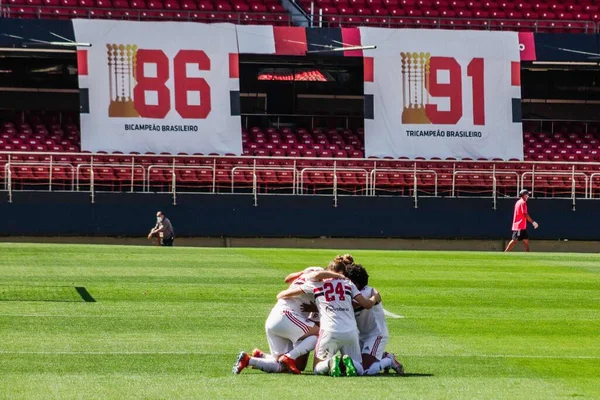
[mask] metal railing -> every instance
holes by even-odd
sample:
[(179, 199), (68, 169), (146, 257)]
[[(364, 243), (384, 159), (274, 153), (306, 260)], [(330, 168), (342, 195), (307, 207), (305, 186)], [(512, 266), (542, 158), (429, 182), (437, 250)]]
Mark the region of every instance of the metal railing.
[(252, 184), (253, 190), (256, 189), (256, 184), (257, 178), (256, 171), (262, 171), (266, 172), (268, 171), (277, 172), (281, 172), (288, 171), (292, 172), (292, 183), (291, 181), (292, 194), (296, 194), (297, 173), (297, 169), (294, 167), (274, 167), (256, 166), (255, 162), (253, 166), (237, 166), (232, 168), (231, 173), (231, 193), (235, 193), (235, 171), (250, 171), (252, 175), (253, 179)]
[(323, 184), (319, 184), (319, 182), (310, 182), (316, 187), (328, 190), (330, 189), (337, 195), (339, 187), (338, 180), (339, 180), (338, 173), (349, 172), (355, 172), (364, 173), (366, 177), (365, 182), (365, 194), (368, 194), (369, 190), (369, 173), (366, 169), (360, 168), (345, 168), (347, 167), (336, 168), (336, 163), (331, 167), (305, 167), (300, 171), (300, 175), (298, 193), (300, 194), (304, 194), (305, 172), (317, 172), (332, 173), (332, 183), (331, 187), (328, 183)]
[[(528, 171), (523, 173), (521, 179), (523, 189), (525, 185), (525, 180), (527, 176), (531, 175), (531, 189), (532, 197), (535, 197), (536, 176), (563, 177), (568, 177), (571, 182), (571, 187), (569, 188), (571, 193), (571, 197), (576, 197), (576, 191), (577, 183), (574, 177), (580, 177), (584, 178), (585, 182), (584, 193), (584, 197), (588, 199), (589, 177), (587, 174), (582, 172), (550, 171), (537, 171)], [(564, 189), (564, 187), (560, 186), (556, 186), (554, 189)], [(552, 186), (546, 186), (546, 188), (553, 189)]]
[(383, 168), (379, 168), (375, 167), (371, 172), (371, 195), (375, 196), (377, 192), (376, 191), (377, 173), (385, 174), (399, 174), (412, 176), (413, 186), (416, 187), (418, 180), (418, 174), (433, 174), (435, 178), (434, 183), (434, 192), (433, 196), (436, 197), (438, 196), (438, 175), (437, 171), (433, 170), (421, 169), (417, 169), (415, 164), (415, 169), (405, 169)]
[(590, 176), (589, 196), (589, 198), (594, 198), (593, 194), (593, 182), (595, 177), (599, 177), (600, 179), (600, 172), (596, 173), (592, 173)]
[[(358, 159), (212, 156), (125, 155), (16, 152), (0, 152), (0, 169), (5, 172), (3, 189), (8, 193), (9, 201), (14, 201), (14, 191), (62, 191), (89, 192), (93, 202), (97, 192), (164, 192), (172, 194), (175, 205), (178, 193), (210, 193), (225, 192), (239, 194), (241, 188), (249, 189), (251, 175), (251, 190), (256, 205), (259, 195), (305, 195), (309, 186), (316, 195), (333, 196), (335, 205), (343, 196), (401, 196), (414, 198), (414, 205), (418, 208), (418, 199), (423, 196), (448, 197), (468, 196), (475, 197), (492, 197), (495, 205), (498, 197), (514, 197), (521, 188), (528, 187), (535, 197), (567, 196), (575, 203), (575, 199), (598, 199), (598, 184), (594, 184), (600, 177), (600, 163), (570, 163), (570, 169), (561, 169), (561, 164), (549, 162), (521, 162), (487, 161)], [(485, 175), (489, 177), (476, 186), (468, 179), (464, 182), (456, 178), (461, 175), (468, 178), (474, 175)], [(312, 181), (306, 177), (310, 172), (320, 172), (325, 175), (322, 180)], [(48, 170), (46, 175), (34, 176), (34, 169), (41, 166)], [(28, 155), (36, 155), (41, 161), (20, 161)], [(181, 170), (194, 170), (189, 180), (181, 174)], [(402, 175), (401, 179), (380, 181), (394, 174)], [(287, 172), (280, 185), (276, 184), (281, 172)], [(68, 155), (72, 163), (53, 161), (59, 158), (63, 160)], [(538, 177), (543, 177), (544, 187), (538, 188)], [(261, 172), (274, 172), (273, 177), (266, 177)], [(61, 166), (63, 173), (55, 175), (54, 170)], [(246, 178), (239, 181), (239, 172), (245, 172)], [(556, 183), (549, 177), (562, 177)], [(20, 168), (30, 168), (22, 174)], [(158, 157), (163, 159), (161, 163), (156, 163)], [(210, 171), (201, 175), (197, 171)], [(114, 163), (115, 159), (127, 160)], [(154, 170), (163, 170), (155, 175)], [(514, 177), (507, 181), (506, 176)]]
[[(212, 178), (211, 179), (211, 193), (215, 193), (216, 187), (216, 167), (207, 165), (194, 166), (192, 165), (178, 165), (174, 163), (170, 166), (165, 164), (157, 164), (149, 165), (147, 169), (148, 170), (147, 174), (144, 174), (145, 178), (143, 188), (144, 192), (150, 192), (152, 183), (153, 182), (151, 174), (152, 170), (168, 170), (171, 178), (171, 185), (175, 186), (177, 182), (176, 170), (206, 170), (211, 171)], [(180, 186), (183, 181), (179, 180)], [(201, 180), (191, 182), (202, 182)], [(172, 188), (169, 192), (173, 192)]]
[[(85, 163), (79, 164), (75, 167), (76, 171), (75, 176), (75, 185), (78, 192), (80, 189), (80, 183), (83, 184), (88, 182), (83, 175), (82, 170), (87, 173), (86, 168), (89, 169), (90, 177), (89, 182), (92, 187), (96, 184), (95, 169), (104, 168), (131, 168), (130, 192), (134, 191), (135, 182), (140, 182), (140, 180), (134, 178), (137, 176), (135, 175), (136, 171), (141, 172), (142, 178), (141, 180), (143, 189), (145, 182), (145, 170), (143, 166), (139, 164), (106, 163), (94, 163), (92, 158), (90, 163)], [(109, 182), (113, 184), (120, 181), (119, 179), (111, 180), (106, 180), (102, 179), (101, 182)], [(67, 165), (74, 167), (72, 164), (62, 164)]]
[(94, 188), (95, 176), (93, 168), (91, 168), (90, 171), (90, 180), (91, 178), (90, 185), (90, 189), (91, 203), (94, 204), (95, 202), (95, 192)]
[[(577, 195), (577, 183), (575, 177), (583, 177), (585, 182), (584, 191), (584, 198), (591, 198), (588, 191), (590, 179), (586, 173), (580, 172), (575, 172), (575, 168), (574, 166), (571, 172), (561, 171), (538, 171), (534, 170), (530, 172), (524, 172), (521, 179), (522, 185), (524, 185), (526, 176), (531, 175), (531, 196), (535, 198), (535, 183), (536, 185), (535, 176), (549, 176), (554, 177), (561, 176), (565, 176), (569, 177), (571, 182), (570, 193), (570, 198), (572, 202), (572, 209), (575, 211)], [(552, 185), (547, 185), (545, 189), (561, 190), (566, 188), (562, 186), (553, 187)]]
[(12, 187), (12, 170), (11, 172), (9, 168), (7, 171), (7, 175), (8, 195), (8, 202), (11, 203), (12, 203), (13, 198)]
[[(53, 178), (54, 167), (64, 167), (69, 169), (69, 173), (71, 184), (70, 184), (72, 192), (74, 188), (75, 170), (73, 164), (61, 163), (56, 163), (51, 160), (47, 163), (41, 162), (32, 162), (28, 161), (24, 162), (7, 163), (4, 165), (5, 175), (6, 177), (10, 176), (12, 180), (13, 168), (35, 166), (48, 168), (48, 181), (49, 191), (52, 191), (53, 184), (57, 183)], [(40, 183), (40, 185), (44, 185), (45, 181), (35, 176), (34, 180)]]
[(515, 187), (516, 191), (515, 196), (517, 196), (520, 190), (520, 184), (519, 174), (515, 171), (507, 171), (501, 170), (499, 171), (494, 168), (493, 170), (456, 170), (453, 172), (452, 183), (452, 197), (458, 197), (456, 193), (456, 179), (457, 175), (466, 175), (470, 174), (483, 175), (492, 175), (491, 177), (493, 181), (493, 191), (495, 194), (497, 187), (497, 183), (496, 179), (497, 175), (514, 175), (516, 178), (516, 182)]

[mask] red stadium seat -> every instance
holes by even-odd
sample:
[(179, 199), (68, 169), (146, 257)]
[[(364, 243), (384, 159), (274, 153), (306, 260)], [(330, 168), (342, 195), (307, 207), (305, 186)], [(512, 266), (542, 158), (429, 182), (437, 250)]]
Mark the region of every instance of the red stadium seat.
[(229, 171), (227, 170), (217, 170), (215, 174), (215, 181), (217, 185), (225, 186), (226, 187), (231, 185), (231, 175)]
[[(192, 187), (196, 184), (200, 182), (200, 180), (197, 175), (197, 169), (189, 169), (176, 169), (175, 174), (176, 172), (176, 185), (184, 187)], [(212, 173), (211, 176), (212, 178)]]

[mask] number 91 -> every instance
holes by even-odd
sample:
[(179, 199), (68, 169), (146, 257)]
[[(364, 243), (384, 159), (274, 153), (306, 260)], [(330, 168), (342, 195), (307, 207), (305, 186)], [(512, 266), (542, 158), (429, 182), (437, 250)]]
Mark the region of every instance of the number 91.
[[(436, 104), (426, 104), (426, 113), (428, 117), (433, 124), (447, 124), (452, 125), (457, 124), (463, 115), (462, 86), (462, 73), (460, 64), (453, 57), (431, 57), (430, 62), (430, 70), (429, 79), (426, 79), (426, 87), (431, 97), (445, 97), (450, 99), (450, 110), (441, 112)], [(485, 125), (484, 69), (484, 58), (473, 58), (467, 67), (467, 76), (472, 77), (473, 121), (473, 125)], [(438, 83), (438, 71), (445, 70), (449, 72), (449, 83)]]

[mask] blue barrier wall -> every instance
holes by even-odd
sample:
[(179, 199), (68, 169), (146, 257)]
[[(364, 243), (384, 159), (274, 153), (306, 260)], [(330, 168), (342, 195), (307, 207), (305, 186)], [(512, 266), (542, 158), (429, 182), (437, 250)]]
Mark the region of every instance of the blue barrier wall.
[[(412, 198), (386, 197), (341, 197), (336, 208), (331, 197), (305, 196), (258, 196), (258, 206), (254, 208), (252, 197), (247, 195), (178, 195), (176, 207), (172, 205), (172, 197), (168, 195), (134, 193), (120, 194), (96, 194), (95, 204), (91, 204), (89, 193), (22, 193), (14, 193), (13, 203), (8, 203), (5, 196), (0, 205), (0, 212), (3, 217), (0, 226), (0, 235), (63, 236), (144, 236), (154, 224), (155, 212), (160, 209), (172, 220), (177, 236), (282, 237), (374, 237), (496, 239), (509, 238), (514, 199), (499, 200), (497, 210), (493, 210), (492, 199), (468, 199), (420, 198), (416, 210)], [(542, 227), (535, 232), (530, 228), (531, 237), (539, 239), (600, 240), (600, 203), (596, 200), (578, 200), (574, 212), (570, 200), (530, 200), (529, 211)]]

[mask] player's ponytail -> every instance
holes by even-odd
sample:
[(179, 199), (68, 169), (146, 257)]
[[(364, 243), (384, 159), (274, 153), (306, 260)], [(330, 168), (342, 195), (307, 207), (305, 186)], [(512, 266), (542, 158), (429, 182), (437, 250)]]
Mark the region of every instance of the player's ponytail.
[(346, 275), (346, 265), (342, 262), (336, 262), (336, 260), (335, 260), (331, 262), (330, 262), (327, 269), (334, 272)]
[(334, 258), (333, 262), (338, 263), (342, 263), (346, 265), (350, 265), (354, 264), (354, 259), (352, 255), (348, 253), (343, 255), (338, 255)]
[(352, 255), (350, 254), (344, 254), (342, 257), (343, 263), (347, 265), (351, 265), (354, 264), (354, 259)]

